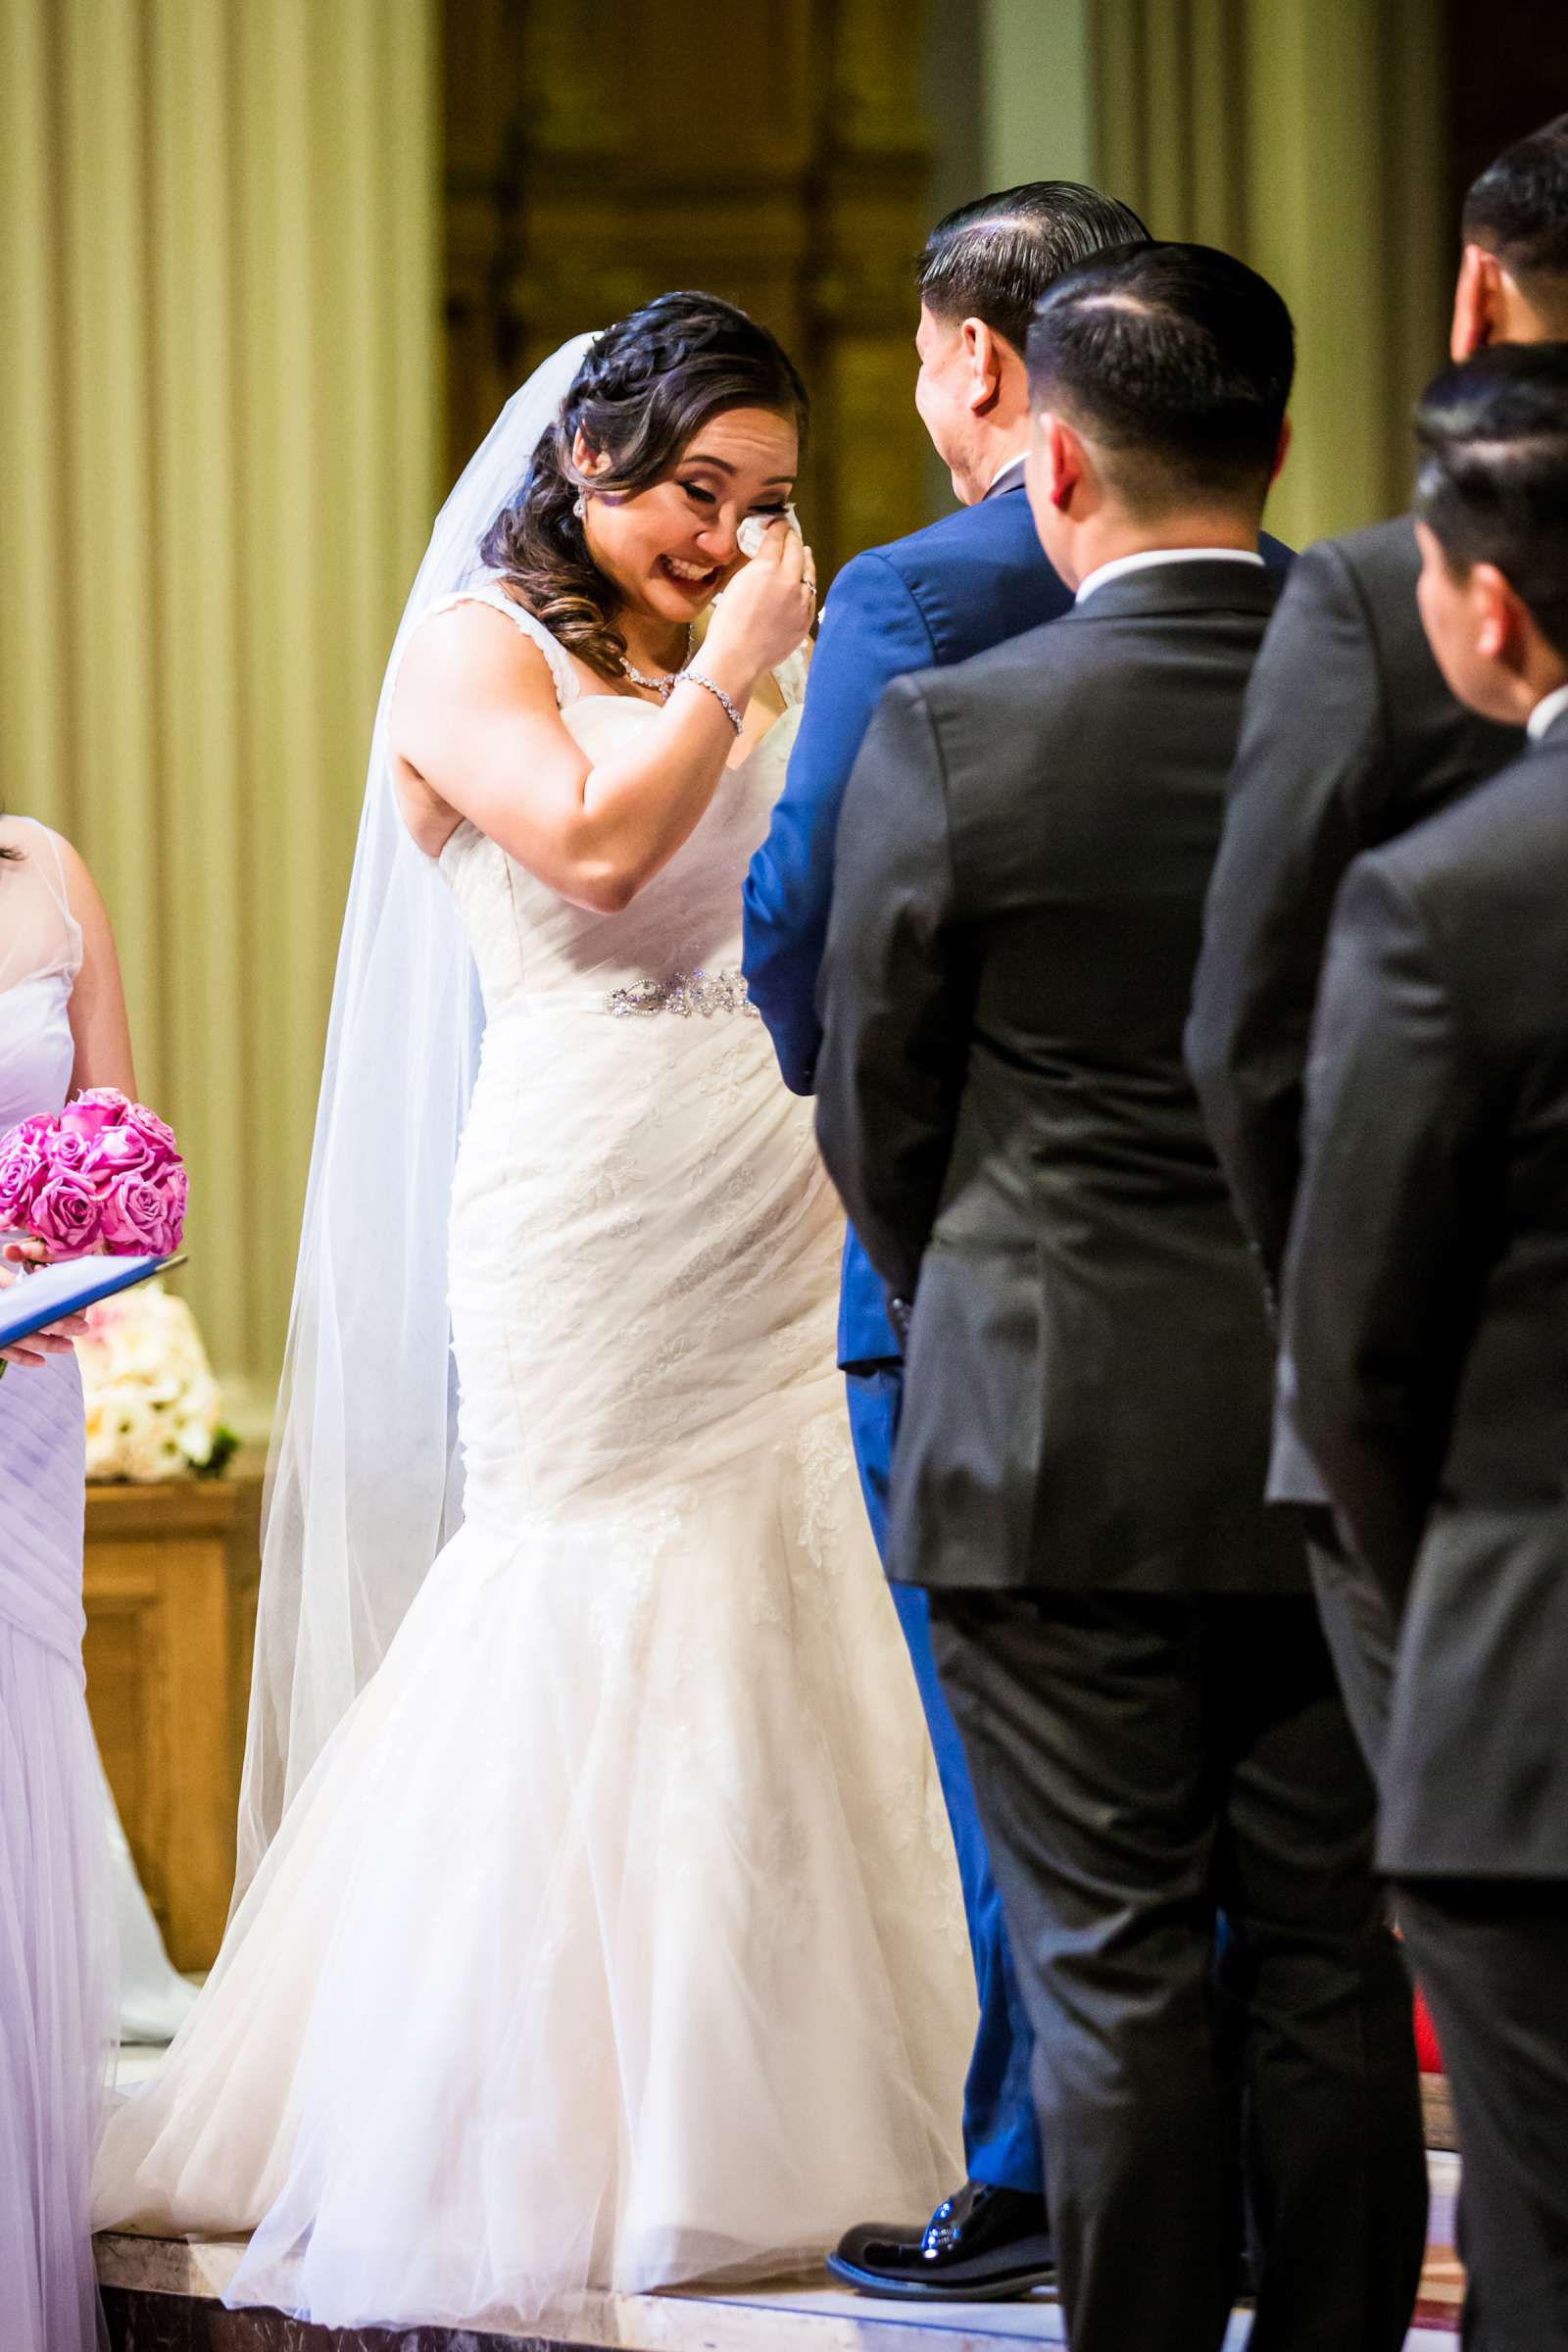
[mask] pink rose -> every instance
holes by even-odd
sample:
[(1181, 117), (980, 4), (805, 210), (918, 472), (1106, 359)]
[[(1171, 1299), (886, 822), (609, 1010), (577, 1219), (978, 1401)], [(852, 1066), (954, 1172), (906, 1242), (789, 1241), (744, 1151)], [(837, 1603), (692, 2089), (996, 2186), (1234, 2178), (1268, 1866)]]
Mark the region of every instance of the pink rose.
[(109, 1251), (123, 1254), (145, 1251), (167, 1256), (176, 1247), (182, 1231), (185, 1178), (182, 1169), (173, 1169), (159, 1181), (150, 1181), (143, 1173), (121, 1176), (102, 1205), (102, 1232)]
[(53, 1170), (66, 1169), (79, 1171), (89, 1150), (88, 1141), (80, 1132), (65, 1127), (50, 1138), (44, 1148), (49, 1164)]
[(91, 1253), (100, 1246), (103, 1205), (92, 1189), (74, 1171), (64, 1170), (50, 1177), (33, 1200), (29, 1221), (31, 1231), (58, 1256), (74, 1257)]
[(70, 1138), (78, 1139), (83, 1150), (107, 1127), (118, 1124), (124, 1100), (106, 1088), (84, 1094), (66, 1105), (59, 1115), (59, 1138), (62, 1145)]
[(80, 1164), (83, 1175), (101, 1191), (107, 1190), (119, 1175), (146, 1171), (154, 1164), (154, 1152), (146, 1137), (129, 1125), (122, 1125), (104, 1129), (88, 1148)]
[(159, 1163), (179, 1162), (180, 1156), (177, 1139), (172, 1129), (156, 1113), (143, 1104), (127, 1104), (122, 1124), (127, 1131), (135, 1133), (148, 1145), (154, 1161)]
[(176, 1250), (182, 1241), (188, 1201), (188, 1174), (181, 1161), (168, 1171), (162, 1180), (170, 1224), (167, 1248), (171, 1251)]
[(47, 1174), (47, 1163), (36, 1140), (18, 1129), (0, 1143), (0, 1228), (25, 1229), (29, 1222), (34, 1196)]

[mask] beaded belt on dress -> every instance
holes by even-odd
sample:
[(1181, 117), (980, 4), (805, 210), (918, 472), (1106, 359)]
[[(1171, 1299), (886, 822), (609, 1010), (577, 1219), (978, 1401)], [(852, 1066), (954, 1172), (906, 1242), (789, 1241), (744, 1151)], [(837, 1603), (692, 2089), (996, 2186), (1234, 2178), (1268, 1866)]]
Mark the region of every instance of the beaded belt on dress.
[(711, 973), (700, 968), (660, 979), (645, 978), (610, 991), (604, 1000), (605, 1009), (613, 1017), (646, 1016), (666, 1012), (689, 1018), (694, 1012), (710, 1018), (714, 1012), (737, 1012), (753, 1018), (760, 1017), (750, 1000), (746, 979), (740, 972), (721, 969)]
[(659, 978), (642, 977), (603, 992), (530, 991), (500, 1005), (487, 1017), (487, 1026), (514, 1016), (533, 1017), (554, 1012), (587, 1012), (621, 1019), (670, 1013), (686, 1019), (697, 1013), (707, 1019), (717, 1013), (759, 1018), (758, 1008), (750, 1000), (745, 978), (738, 970), (698, 968)]

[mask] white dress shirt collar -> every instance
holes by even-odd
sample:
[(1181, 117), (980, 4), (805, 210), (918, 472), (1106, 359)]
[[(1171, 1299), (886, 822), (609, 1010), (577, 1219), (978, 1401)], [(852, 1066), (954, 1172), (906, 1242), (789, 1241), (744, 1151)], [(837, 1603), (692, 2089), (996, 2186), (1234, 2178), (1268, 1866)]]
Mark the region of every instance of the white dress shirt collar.
[(1526, 723), (1528, 737), (1533, 741), (1539, 741), (1551, 726), (1557, 717), (1568, 710), (1568, 683), (1565, 683), (1540, 700), (1531, 712)]
[(1010, 477), (1016, 473), (1021, 478), (1026, 457), (1021, 453), (1005, 461), (994, 475), (982, 499), (981, 503), (1004, 489), (1010, 490), (1014, 485)]
[(1261, 566), (1263, 560), (1255, 551), (1222, 547), (1196, 547), (1138, 551), (1105, 563), (1087, 575), (1076, 591), (1075, 604), (1080, 604), (1100, 587), (1118, 577), (1141, 568), (1185, 562), (1205, 561), (1234, 562)]

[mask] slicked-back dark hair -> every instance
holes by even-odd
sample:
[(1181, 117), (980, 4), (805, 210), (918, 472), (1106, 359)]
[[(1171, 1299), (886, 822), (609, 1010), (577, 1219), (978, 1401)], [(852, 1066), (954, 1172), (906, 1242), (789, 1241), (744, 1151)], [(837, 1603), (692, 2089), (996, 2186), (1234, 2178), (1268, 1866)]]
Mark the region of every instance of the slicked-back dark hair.
[(1027, 344), (1032, 402), (1057, 411), (1098, 444), (1116, 491), (1136, 513), (1161, 510), (1192, 496), (1261, 497), (1268, 484), (1295, 371), (1294, 328), (1286, 303), (1268, 281), (1234, 257), (1201, 244), (1150, 242), (1102, 255), (1059, 279), (1039, 303)]
[(916, 283), (922, 302), (934, 316), (950, 323), (977, 317), (1022, 355), (1035, 306), (1054, 280), (1103, 249), (1147, 238), (1147, 226), (1127, 205), (1080, 183), (1052, 180), (1027, 183), (976, 199), (947, 215), (932, 230), (916, 267)]
[(1478, 562), (1496, 565), (1528, 609), (1556, 653), (1568, 660), (1568, 343), (1495, 345), (1436, 376), (1417, 411), (1418, 466), (1413, 512), (1432, 529), (1455, 577), (1465, 577)]
[(1500, 261), (1559, 333), (1568, 331), (1568, 115), (1563, 115), (1511, 145), (1472, 183), (1463, 206), (1462, 232), (1466, 244), (1478, 244)]

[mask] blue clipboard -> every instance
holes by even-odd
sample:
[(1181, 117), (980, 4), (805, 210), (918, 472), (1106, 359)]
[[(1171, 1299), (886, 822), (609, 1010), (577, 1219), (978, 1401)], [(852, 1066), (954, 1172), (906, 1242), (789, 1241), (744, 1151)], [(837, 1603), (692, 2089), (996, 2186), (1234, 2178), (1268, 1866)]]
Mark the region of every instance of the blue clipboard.
[(68, 1316), (84, 1311), (88, 1306), (186, 1262), (183, 1256), (135, 1255), (94, 1255), (50, 1265), (23, 1274), (0, 1293), (0, 1348), (9, 1346)]

